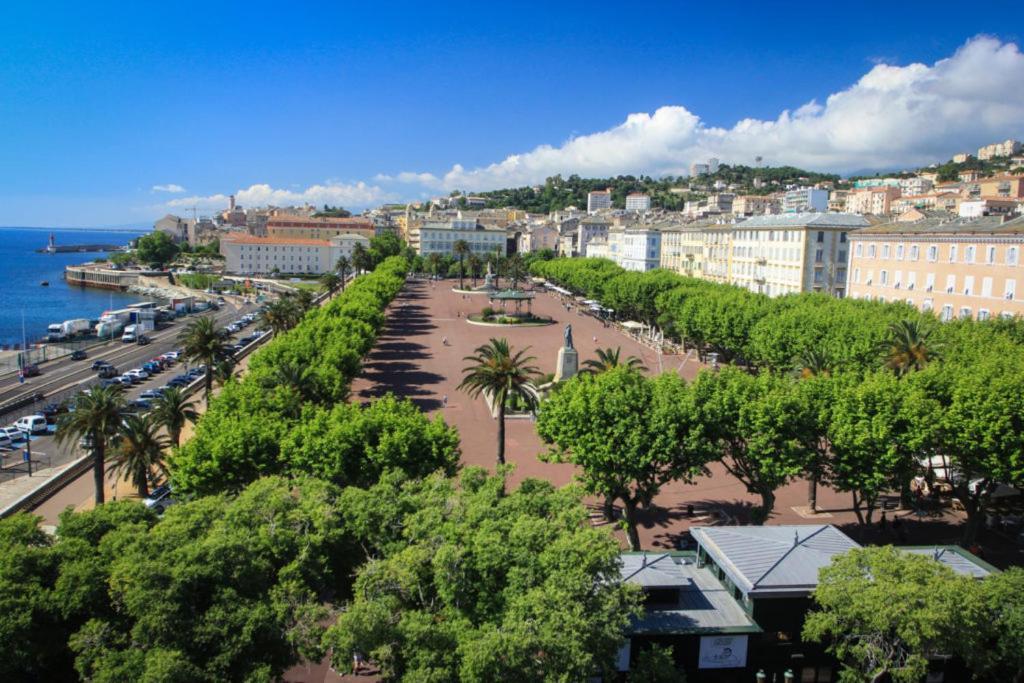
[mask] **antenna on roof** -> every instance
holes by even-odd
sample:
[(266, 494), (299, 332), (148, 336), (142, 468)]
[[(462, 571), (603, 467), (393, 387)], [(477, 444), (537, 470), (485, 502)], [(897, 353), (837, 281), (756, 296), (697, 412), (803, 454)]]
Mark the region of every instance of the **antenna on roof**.
[(798, 530), (794, 530), (794, 539), (793, 543), (794, 547), (798, 545), (799, 545), (800, 542)]

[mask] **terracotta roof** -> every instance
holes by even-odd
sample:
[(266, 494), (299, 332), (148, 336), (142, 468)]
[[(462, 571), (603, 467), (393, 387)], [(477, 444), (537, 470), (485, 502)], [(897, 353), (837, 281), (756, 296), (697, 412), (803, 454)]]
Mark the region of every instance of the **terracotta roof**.
[(292, 238), (282, 238), (260, 237), (239, 234), (222, 237), (222, 240), (228, 241), (240, 244), (265, 245), (309, 246), (331, 246), (331, 242), (327, 240)]

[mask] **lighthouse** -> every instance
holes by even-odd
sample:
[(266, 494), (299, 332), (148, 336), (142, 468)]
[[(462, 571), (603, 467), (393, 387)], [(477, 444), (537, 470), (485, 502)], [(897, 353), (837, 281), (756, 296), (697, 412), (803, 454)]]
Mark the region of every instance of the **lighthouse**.
[(46, 249), (47, 253), (52, 253), (50, 254), (56, 253), (56, 248), (55, 235), (51, 232), (49, 236), (48, 243)]

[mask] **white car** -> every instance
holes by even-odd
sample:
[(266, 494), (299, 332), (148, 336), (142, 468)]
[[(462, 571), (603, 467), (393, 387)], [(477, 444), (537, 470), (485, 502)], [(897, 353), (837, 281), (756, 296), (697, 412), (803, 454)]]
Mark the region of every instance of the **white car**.
[(181, 354), (177, 351), (170, 351), (163, 354), (162, 353), (162, 357), (175, 361), (179, 360)]
[(139, 368), (129, 370), (126, 374), (136, 377), (140, 380), (145, 380), (150, 376), (148, 372)]
[(13, 443), (9, 436), (4, 432), (0, 432), (0, 447), (5, 448), (12, 448)]
[(25, 440), (25, 433), (13, 425), (8, 427), (0, 428), (0, 435), (6, 436), (11, 443), (17, 443)]
[(14, 426), (21, 431), (28, 434), (44, 434), (48, 432), (48, 428), (46, 418), (42, 415), (32, 415), (22, 417), (15, 422)]

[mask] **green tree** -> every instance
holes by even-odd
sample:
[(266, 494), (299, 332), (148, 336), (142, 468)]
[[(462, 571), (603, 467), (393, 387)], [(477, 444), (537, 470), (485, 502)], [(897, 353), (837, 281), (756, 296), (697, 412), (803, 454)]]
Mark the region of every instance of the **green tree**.
[(580, 468), (579, 479), (587, 492), (622, 501), (627, 535), (631, 550), (641, 549), (637, 525), (637, 511), (642, 506), (649, 506), (664, 484), (676, 480), (691, 481), (705, 470), (706, 463), (714, 457), (710, 442), (705, 438), (702, 412), (694, 401), (694, 394), (678, 376), (666, 374), (654, 380), (621, 366), (596, 375), (581, 375), (559, 386), (543, 404), (538, 416), (537, 430), (542, 439), (553, 446), (546, 459), (571, 462)]
[(160, 231), (155, 231), (139, 238), (136, 250), (136, 256), (141, 263), (153, 264), (163, 266), (174, 260), (180, 250), (167, 233)]
[(113, 387), (93, 387), (87, 392), (80, 392), (75, 399), (75, 410), (63, 414), (58, 421), (56, 436), (57, 442), (63, 444), (83, 440), (92, 453), (93, 461), (94, 496), (96, 505), (104, 504), (105, 497), (104, 478), (108, 446), (119, 430), (126, 404), (120, 391)]
[(726, 367), (717, 373), (704, 371), (699, 375), (694, 385), (710, 433), (720, 451), (722, 465), (745, 486), (748, 492), (760, 496), (762, 502), (752, 521), (759, 524), (768, 520), (774, 506), (776, 490), (806, 471), (815, 454), (803, 437), (813, 426), (813, 415), (809, 415), (792, 378), (764, 373), (755, 376), (733, 367)]
[(648, 370), (643, 364), (641, 359), (634, 356), (628, 356), (625, 360), (621, 359), (621, 347), (617, 347), (613, 349), (609, 348), (596, 350), (597, 358), (584, 361), (581, 373), (598, 374), (620, 366), (641, 372)]
[(281, 334), (291, 329), (297, 325), (301, 317), (295, 301), (290, 297), (279, 297), (278, 299), (268, 304), (261, 314), (261, 323), (276, 334)]
[(165, 439), (159, 435), (160, 424), (152, 413), (141, 416), (129, 415), (124, 418), (124, 422), (119, 431), (117, 444), (112, 453), (112, 470), (119, 479), (123, 477), (132, 483), (136, 488), (140, 498), (146, 498), (149, 494), (149, 481), (155, 470), (167, 475), (167, 470), (164, 461), (164, 450), (167, 444)]
[(350, 671), (353, 652), (361, 652), (378, 665), (387, 680), (448, 681), (581, 681), (599, 672), (610, 673), (630, 619), (639, 614), (637, 591), (619, 580), (619, 549), (610, 534), (589, 526), (577, 490), (557, 490), (546, 482), (527, 480), (514, 492), (506, 493), (503, 477), (488, 477), (480, 468), (468, 468), (459, 482), (435, 476), (422, 480), (386, 479), (370, 490), (346, 489), (341, 506), (358, 538), (374, 558), (358, 570), (352, 600), (329, 631), (325, 643), (332, 648), (334, 668)]
[(1001, 572), (992, 574), (971, 586), (974, 590), (962, 596), (958, 608), (959, 614), (968, 616), (965, 627), (960, 628), (957, 651), (968, 664), (973, 672), (983, 680), (1021, 682), (1024, 678), (1024, 569), (1013, 567)]
[(360, 243), (357, 243), (353, 248), (351, 254), (351, 262), (353, 267), (358, 274), (372, 270), (374, 266), (369, 250)]
[(208, 315), (194, 319), (178, 334), (178, 342), (182, 345), (184, 356), (190, 361), (201, 364), (205, 364), (205, 384), (204, 395), (207, 403), (209, 403), (217, 364), (228, 357), (227, 341), (225, 336), (216, 326), (214, 319)]
[(540, 374), (538, 369), (531, 364), (535, 357), (523, 355), (530, 349), (519, 350), (513, 354), (507, 340), (491, 338), (488, 344), (478, 347), (472, 355), (463, 358), (472, 364), (463, 369), (463, 379), (458, 387), (472, 397), (484, 396), (495, 412), (498, 426), (497, 443), (497, 462), (499, 466), (505, 464), (505, 423), (506, 401), (519, 400), (532, 409), (537, 405), (538, 397), (535, 383)]
[(841, 378), (834, 393), (830, 419), (827, 431), (831, 452), (826, 471), (828, 480), (835, 489), (852, 494), (854, 512), (861, 523), (870, 523), (880, 493), (901, 489), (921, 467), (920, 463), (929, 453), (937, 437), (934, 428), (939, 419), (938, 404), (916, 385), (907, 381), (902, 381), (890, 372), (877, 371), (863, 377)]
[(890, 326), (887, 336), (880, 345), (884, 366), (901, 376), (913, 371), (921, 370), (930, 363), (941, 357), (938, 342), (932, 338), (933, 330), (925, 326), (922, 320), (900, 320)]
[(453, 246), (453, 252), (458, 261), (459, 277), (459, 289), (464, 289), (464, 263), (465, 259), (471, 252), (469, 244), (464, 240), (457, 240)]
[(467, 263), (472, 281), (472, 287), (477, 287), (477, 280), (480, 274), (482, 266), (482, 261), (475, 253), (471, 253), (467, 259)]
[(153, 402), (150, 413), (159, 424), (166, 428), (169, 436), (171, 445), (176, 448), (180, 445), (180, 437), (186, 423), (190, 422), (194, 423), (198, 420), (199, 414), (195, 409), (195, 405), (179, 387), (172, 387), (161, 393)]
[(831, 363), (825, 353), (819, 349), (812, 349), (804, 350), (796, 359), (795, 364), (795, 369), (799, 377), (806, 379), (813, 377), (823, 376), (827, 376), (831, 374)]
[(344, 256), (340, 256), (336, 262), (335, 267), (340, 279), (340, 288), (344, 291), (347, 281), (347, 277), (352, 268), (352, 264), (348, 258)]
[(320, 276), (320, 282), (322, 287), (327, 293), (329, 297), (334, 295), (340, 288), (342, 283), (340, 276), (337, 273), (329, 271)]
[(630, 669), (629, 680), (639, 683), (686, 683), (686, 677), (684, 672), (676, 667), (674, 659), (674, 650), (672, 646), (665, 647), (657, 645), (653, 645), (637, 655), (636, 662)]
[(927, 556), (902, 552), (890, 546), (850, 550), (819, 571), (819, 583), (813, 594), (815, 609), (808, 614), (802, 629), (805, 640), (828, 643), (828, 650), (844, 664), (840, 679), (844, 683), (879, 681), (888, 676), (896, 683), (917, 683), (926, 674), (928, 656), (954, 653), (960, 625), (959, 607), (972, 579), (959, 577), (949, 568)]

